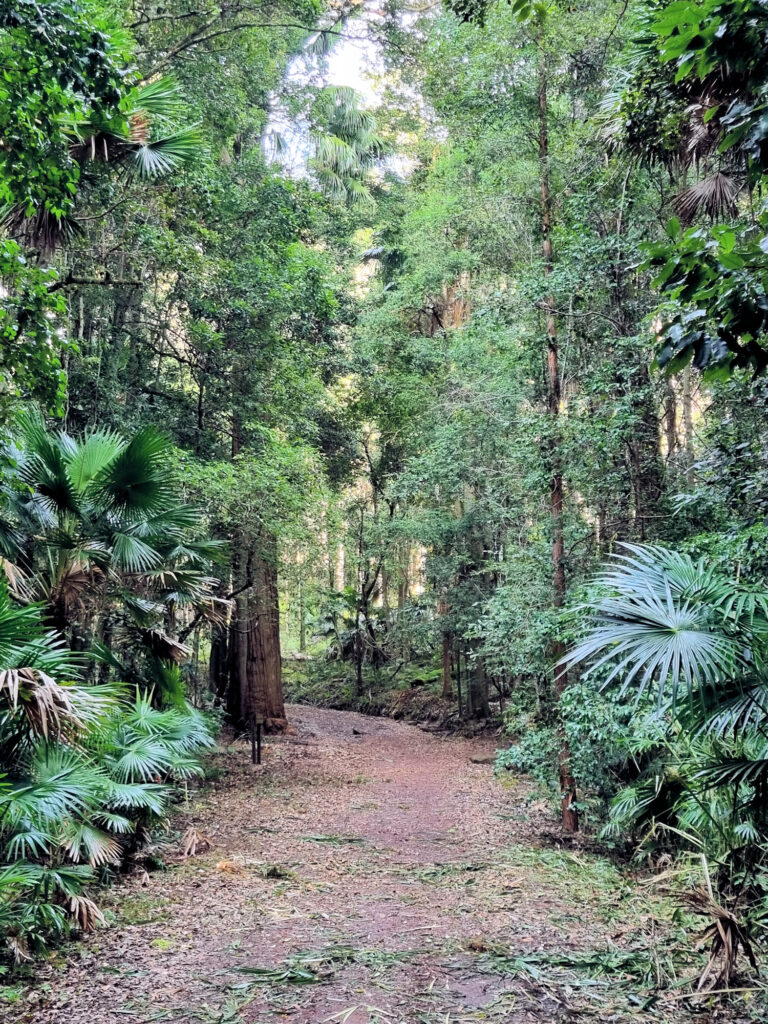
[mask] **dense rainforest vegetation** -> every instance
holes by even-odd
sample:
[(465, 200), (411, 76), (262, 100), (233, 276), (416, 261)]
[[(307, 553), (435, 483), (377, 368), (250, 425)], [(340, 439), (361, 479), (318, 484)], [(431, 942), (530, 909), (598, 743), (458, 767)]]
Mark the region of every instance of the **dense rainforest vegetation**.
[[(0, 926), (8, 971), (67, 934), (103, 923), (99, 886), (142, 857), (221, 727), (243, 738), (291, 731), (285, 700), (410, 718), (469, 733), (497, 729), (498, 772), (532, 776), (564, 830), (647, 872), (675, 869), (683, 903), (702, 919), (711, 960), (698, 984), (720, 991), (755, 966), (768, 913), (768, 451), (765, 430), (768, 354), (768, 11), (761, 0), (525, 0), (382, 6), (319, 0), (5, 0), (0, 6), (0, 559), (0, 752)], [(327, 83), (335, 47), (361, 37), (372, 71), (358, 89)]]

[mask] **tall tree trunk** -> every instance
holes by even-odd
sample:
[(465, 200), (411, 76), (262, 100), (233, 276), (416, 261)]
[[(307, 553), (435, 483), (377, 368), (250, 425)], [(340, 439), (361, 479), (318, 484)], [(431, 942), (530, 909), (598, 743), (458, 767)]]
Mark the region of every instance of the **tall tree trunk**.
[(464, 715), (463, 711), (462, 692), (461, 654), (461, 649), (460, 644), (457, 644), (456, 653), (456, 671), (457, 693), (457, 702), (459, 718), (463, 719)]
[[(551, 421), (550, 460), (550, 512), (552, 535), (553, 601), (555, 609), (563, 607), (566, 593), (563, 517), (563, 482), (559, 430), (561, 387), (558, 352), (558, 337), (554, 294), (548, 294), (544, 301), (546, 316), (547, 355), (548, 412)], [(546, 54), (542, 51), (540, 57), (538, 104), (539, 110), (539, 153), (542, 247), (545, 277), (549, 278), (553, 272), (554, 257), (552, 241), (552, 205), (550, 189), (548, 116), (548, 71)], [(575, 806), (575, 780), (572, 774), (570, 749), (561, 726), (560, 739), (559, 773), (562, 796), (562, 821), (565, 828), (572, 832), (578, 830), (578, 816)], [(560, 697), (567, 684), (567, 677), (559, 672), (556, 676), (556, 691)], [(559, 663), (564, 653), (563, 643), (559, 640), (555, 643), (553, 653), (555, 664)]]
[(442, 635), (442, 698), (449, 700), (453, 698), (453, 691), (451, 665), (451, 656), (452, 638), (449, 632), (444, 631)]
[(658, 516), (659, 505), (664, 489), (663, 464), (660, 451), (659, 417), (651, 386), (650, 376), (647, 365), (642, 364), (633, 375), (633, 392), (635, 396), (631, 404), (637, 417), (635, 424), (633, 440), (629, 443), (630, 459), (632, 470), (636, 525), (636, 537), (645, 542), (649, 531), (653, 529), (654, 517)]
[(472, 711), (472, 717), (486, 719), (490, 716), (489, 693), (489, 681), (483, 660), (479, 657), (473, 657), (467, 671), (467, 695)]
[(227, 629), (223, 626), (214, 626), (212, 631), (209, 661), (209, 678), (210, 688), (217, 697), (222, 697), (226, 691), (228, 676), (227, 666), (228, 659)]
[(274, 537), (261, 538), (259, 549), (254, 556), (253, 575), (254, 583), (249, 600), (249, 610), (247, 630), (247, 686), (243, 712), (243, 719), (263, 724), (265, 731), (273, 733), (285, 732), (288, 728), (283, 695), (279, 624), (279, 599), (277, 575), (277, 546)]
[(301, 570), (301, 574), (298, 581), (298, 603), (299, 625), (299, 649), (302, 653), (306, 651), (306, 632), (304, 588), (303, 572), (304, 568), (302, 563)]
[(677, 437), (677, 406), (676, 395), (671, 378), (667, 383), (666, 391), (665, 420), (666, 445), (667, 449), (667, 460), (671, 463), (674, 457), (678, 442)]
[(229, 670), (229, 679), (226, 704), (228, 717), (235, 726), (241, 728), (247, 725), (247, 714), (243, 712), (247, 703), (248, 683), (247, 670), (248, 648), (249, 594), (252, 577), (252, 548), (246, 539), (240, 535), (234, 544), (232, 574), (235, 591), (239, 591), (235, 599), (235, 606), (230, 623), (228, 648), (229, 652), (228, 666)]

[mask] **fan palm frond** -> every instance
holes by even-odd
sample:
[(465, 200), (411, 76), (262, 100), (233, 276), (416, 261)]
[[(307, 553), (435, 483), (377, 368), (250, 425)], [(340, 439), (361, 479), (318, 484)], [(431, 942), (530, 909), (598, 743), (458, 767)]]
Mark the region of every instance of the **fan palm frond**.
[(596, 579), (610, 593), (589, 607), (592, 628), (586, 638), (573, 649), (562, 662), (566, 668), (589, 660), (591, 672), (608, 663), (612, 668), (605, 684), (620, 676), (624, 691), (636, 680), (640, 695), (651, 683), (657, 686), (660, 703), (669, 690), (674, 703), (683, 688), (690, 697), (707, 686), (717, 686), (749, 666), (750, 656), (741, 634), (744, 624), (740, 619), (737, 630), (730, 630), (722, 609), (733, 595), (728, 582), (686, 556), (656, 547), (627, 546), (629, 553), (618, 556)]
[(686, 188), (675, 197), (674, 208), (676, 214), (684, 224), (691, 224), (700, 214), (704, 214), (714, 220), (735, 214), (737, 188), (731, 176), (719, 172)]
[(79, 494), (85, 492), (91, 482), (111, 464), (116, 457), (126, 446), (126, 441), (114, 431), (101, 430), (88, 433), (81, 443), (77, 444), (68, 461), (68, 474), (74, 490)]
[(138, 537), (117, 531), (113, 536), (112, 545), (112, 556), (114, 564), (119, 569), (131, 573), (145, 573), (161, 564), (162, 559), (158, 551), (151, 547)]
[(173, 498), (167, 470), (167, 461), (171, 453), (171, 441), (152, 427), (146, 427), (136, 433), (116, 455), (93, 479), (94, 494), (104, 508), (129, 515), (133, 513), (154, 514), (163, 511)]
[(201, 152), (202, 138), (197, 127), (188, 127), (161, 138), (137, 144), (133, 150), (134, 169), (142, 178), (154, 178), (169, 173), (183, 164), (194, 160)]
[(65, 435), (48, 432), (41, 414), (35, 410), (23, 412), (17, 419), (16, 426), (23, 447), (19, 461), (19, 475), (22, 481), (34, 489), (39, 499), (50, 508), (54, 514), (77, 513), (79, 509), (78, 498), (69, 475), (68, 464), (71, 454)]
[(123, 853), (122, 845), (114, 837), (86, 822), (74, 822), (70, 820), (64, 822), (57, 838), (58, 845), (65, 851), (68, 858), (75, 863), (85, 862), (94, 867), (120, 863)]
[(117, 810), (149, 812), (159, 817), (165, 813), (171, 790), (169, 786), (151, 782), (141, 783), (135, 781), (127, 782), (111, 780), (107, 789), (105, 797), (107, 807)]

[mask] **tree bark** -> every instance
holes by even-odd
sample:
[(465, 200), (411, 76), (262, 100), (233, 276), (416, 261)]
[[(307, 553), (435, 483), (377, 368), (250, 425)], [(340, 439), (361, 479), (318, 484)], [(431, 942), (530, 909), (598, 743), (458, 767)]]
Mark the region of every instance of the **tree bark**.
[(686, 481), (689, 487), (693, 487), (695, 483), (694, 467), (695, 457), (692, 386), (692, 373), (690, 363), (685, 368), (683, 374), (683, 416), (685, 451)]
[(232, 573), (233, 585), (239, 591), (235, 600), (235, 607), (230, 621), (228, 650), (229, 656), (228, 660), (229, 678), (226, 703), (228, 719), (238, 727), (244, 727), (247, 723), (247, 717), (243, 709), (247, 704), (248, 680), (247, 676), (249, 603), (249, 585), (252, 580), (252, 548), (247, 540), (241, 534), (234, 543)]
[(668, 462), (672, 461), (674, 457), (678, 442), (677, 433), (677, 405), (676, 396), (672, 379), (667, 382), (666, 393), (665, 424), (667, 455)]
[[(563, 507), (564, 493), (558, 420), (560, 413), (561, 390), (555, 298), (553, 293), (545, 297), (547, 348), (547, 407), (551, 423), (549, 456), (551, 469), (550, 488), (550, 514), (552, 534), (553, 603), (555, 608), (562, 608), (565, 602), (566, 586), (564, 551)], [(553, 272), (554, 256), (551, 236), (553, 219), (550, 186), (548, 117), (548, 68), (545, 54), (540, 52), (538, 101), (539, 121), (539, 155), (542, 245), (545, 278), (549, 278)], [(571, 752), (561, 724), (560, 735), (559, 776), (562, 795), (562, 823), (566, 830), (573, 832), (578, 830), (578, 816), (575, 806), (575, 781), (571, 768)], [(559, 698), (567, 685), (567, 677), (556, 670), (556, 691)], [(553, 652), (554, 662), (558, 664), (564, 653), (562, 642), (557, 639)]]
[[(452, 635), (449, 629), (443, 626), (442, 631), (442, 691), (441, 695), (443, 699), (452, 699), (453, 693), (451, 662)], [(440, 597), (437, 607), (437, 614), (442, 617), (447, 617), (449, 609), (445, 588)]]
[(453, 691), (451, 667), (451, 652), (452, 640), (450, 632), (443, 632), (442, 637), (442, 698), (449, 700), (453, 698)]
[(279, 623), (279, 598), (277, 580), (277, 546), (274, 537), (261, 538), (258, 552), (254, 555), (253, 574), (254, 585), (249, 600), (249, 611), (247, 631), (247, 659), (246, 664), (247, 686), (243, 714), (245, 720), (261, 723), (267, 733), (287, 732), (288, 727), (283, 694)]

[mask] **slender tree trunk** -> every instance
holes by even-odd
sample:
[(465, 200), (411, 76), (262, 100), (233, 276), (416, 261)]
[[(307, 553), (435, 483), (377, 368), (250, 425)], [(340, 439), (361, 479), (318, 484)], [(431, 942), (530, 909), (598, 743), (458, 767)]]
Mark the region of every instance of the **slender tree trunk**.
[[(300, 652), (306, 652), (306, 630), (305, 613), (304, 588), (303, 575), (298, 579), (298, 598), (299, 620), (299, 648)], [(302, 564), (301, 569), (302, 574), (304, 566)]]
[(463, 717), (462, 688), (461, 657), (461, 650), (460, 645), (457, 645), (456, 652), (456, 667), (457, 689), (457, 701), (459, 717), (461, 720)]
[(449, 700), (453, 698), (453, 691), (451, 667), (451, 644), (452, 640), (450, 632), (444, 631), (442, 635), (442, 698)]
[(695, 481), (693, 468), (695, 460), (692, 383), (692, 373), (690, 363), (685, 368), (683, 374), (683, 416), (685, 451), (686, 481), (689, 487), (693, 487)]
[(489, 683), (483, 660), (478, 657), (474, 657), (467, 671), (467, 693), (468, 701), (471, 705), (473, 717), (487, 719), (490, 715), (489, 695), (488, 690)]
[(227, 633), (223, 627), (214, 627), (212, 631), (209, 661), (209, 682), (212, 692), (218, 696), (222, 696), (226, 687)]
[[(451, 667), (451, 652), (452, 636), (449, 629), (444, 624), (441, 632), (442, 640), (442, 699), (452, 699), (453, 691)], [(442, 619), (448, 616), (449, 608), (446, 589), (444, 588), (441, 593), (437, 606), (437, 613)]]
[(666, 445), (667, 449), (667, 459), (670, 463), (674, 457), (677, 446), (677, 408), (676, 395), (671, 378), (667, 383), (666, 391), (665, 420)]
[[(563, 516), (563, 481), (558, 420), (560, 413), (561, 389), (556, 311), (554, 294), (548, 294), (544, 301), (546, 316), (547, 352), (548, 411), (551, 423), (550, 460), (551, 473), (550, 488), (550, 511), (552, 534), (553, 599), (555, 609), (563, 607), (566, 593)], [(550, 191), (548, 117), (548, 71), (546, 55), (541, 51), (540, 60), (538, 105), (539, 109), (539, 153), (542, 248), (545, 278), (549, 278), (553, 272), (554, 257), (552, 241), (552, 203)], [(577, 831), (579, 817), (575, 808), (575, 782), (571, 768), (571, 753), (562, 728), (560, 738), (559, 772), (562, 797), (562, 822), (567, 831)], [(564, 674), (556, 674), (556, 689), (559, 697), (568, 683)], [(553, 653), (555, 665), (560, 661), (564, 652), (562, 643), (557, 640)]]
[(248, 654), (249, 588), (245, 589), (252, 573), (252, 550), (246, 540), (241, 536), (234, 545), (232, 577), (235, 585), (235, 589), (240, 591), (235, 599), (235, 607), (230, 624), (229, 637), (229, 682), (227, 690), (227, 714), (232, 723), (241, 728), (247, 724), (248, 692), (247, 660)]

